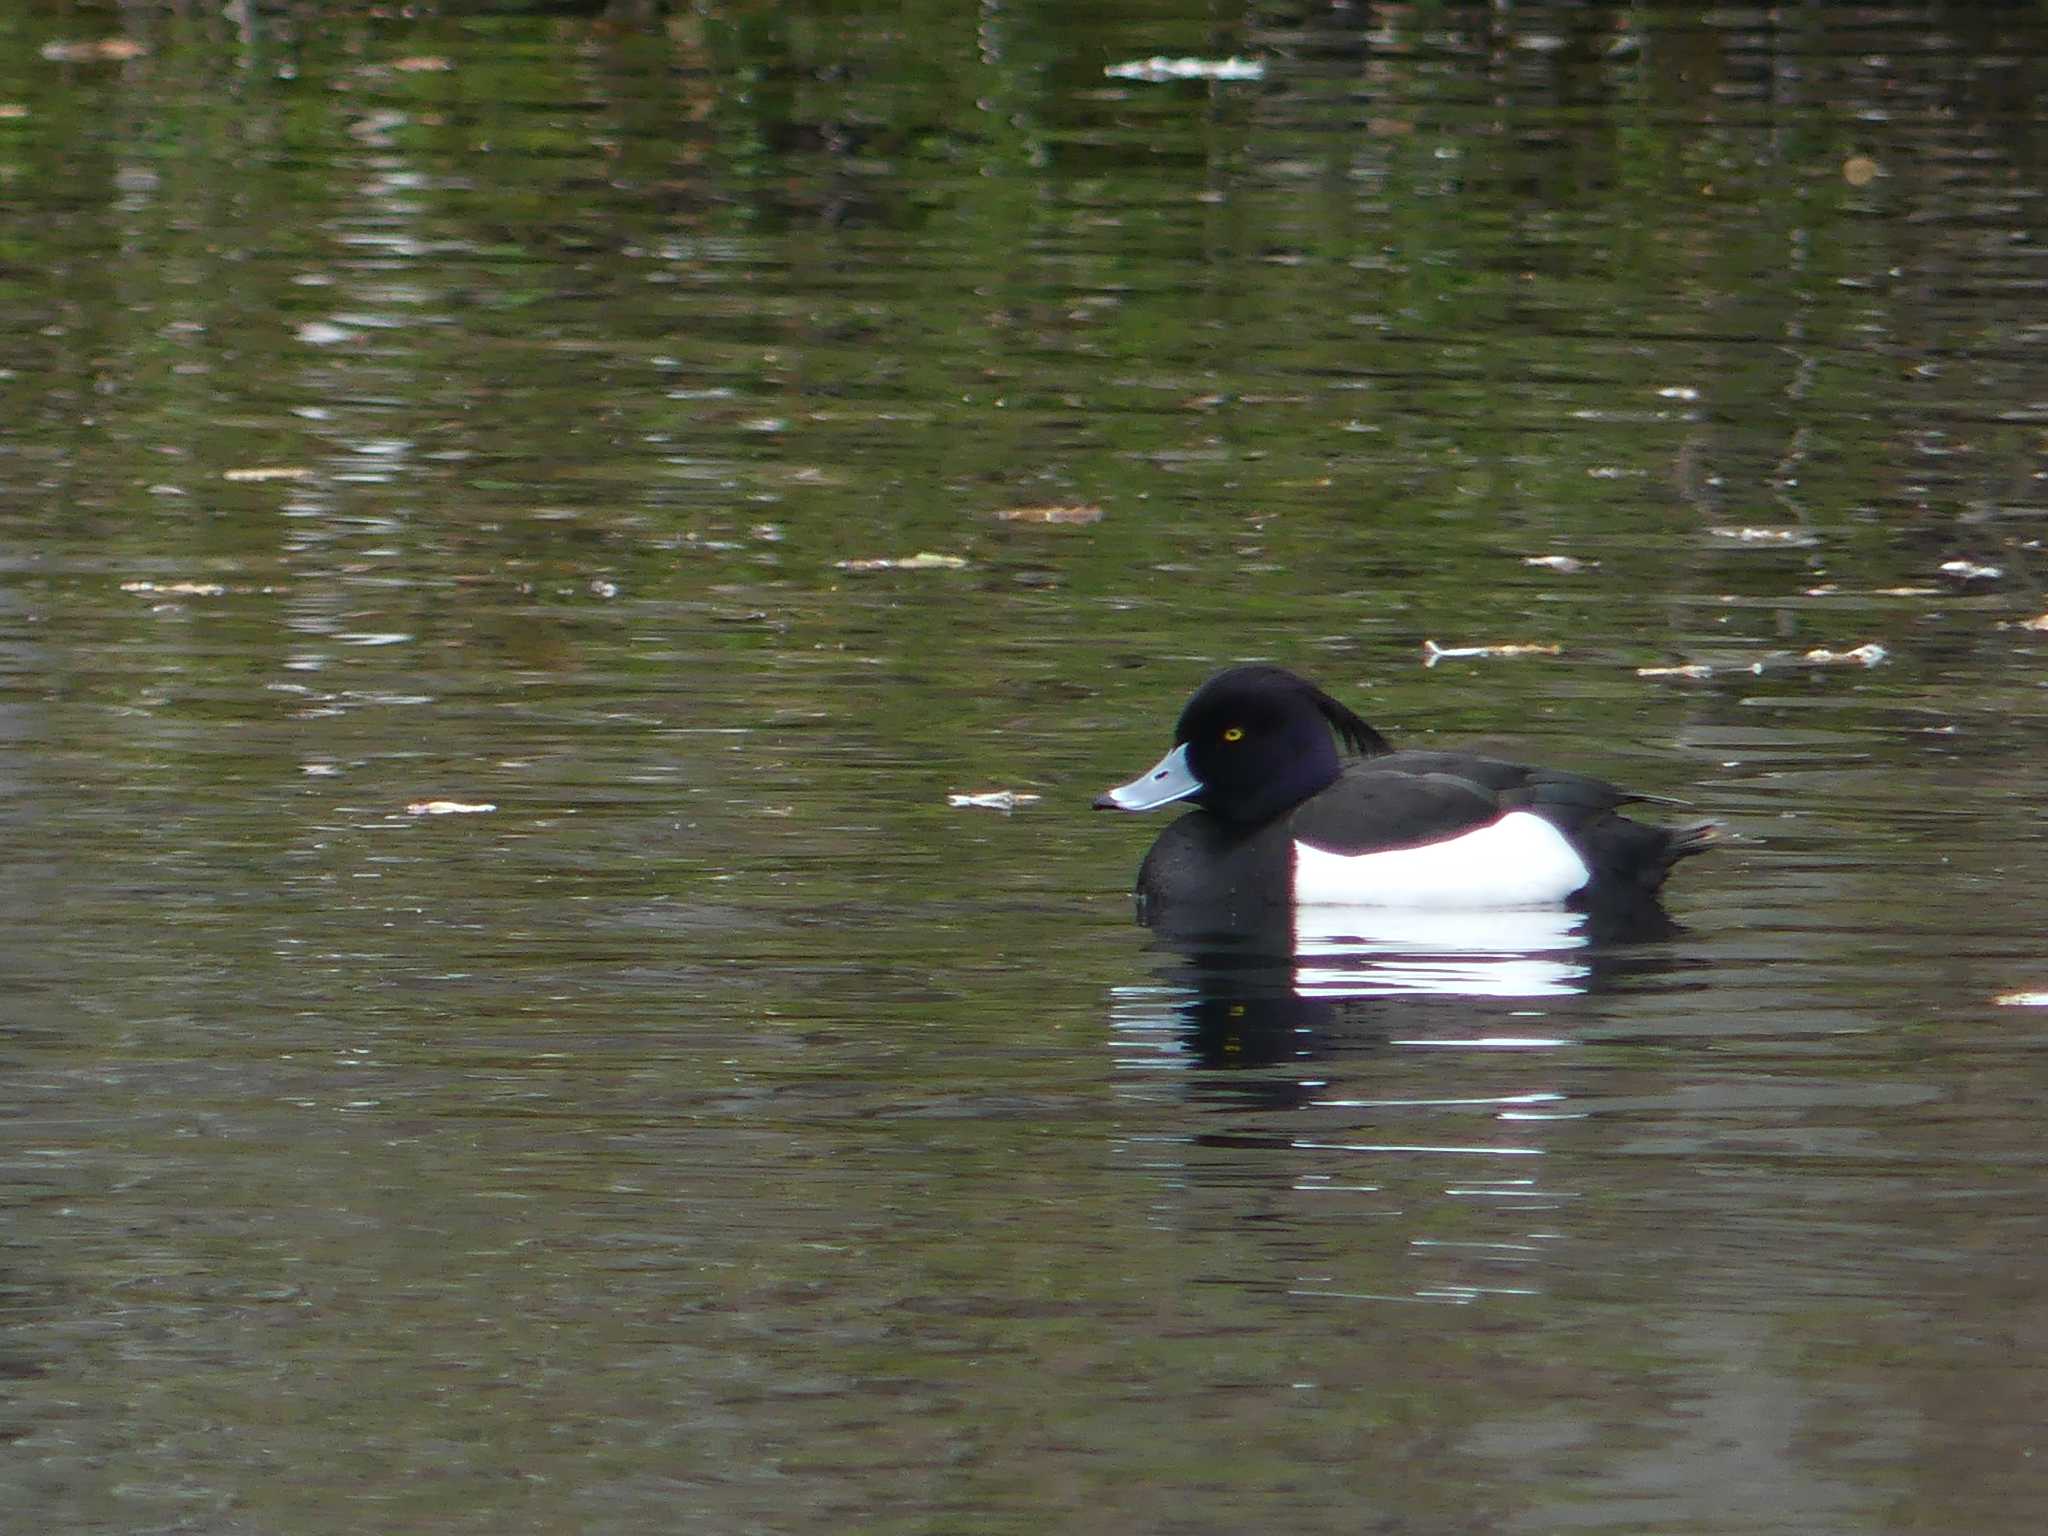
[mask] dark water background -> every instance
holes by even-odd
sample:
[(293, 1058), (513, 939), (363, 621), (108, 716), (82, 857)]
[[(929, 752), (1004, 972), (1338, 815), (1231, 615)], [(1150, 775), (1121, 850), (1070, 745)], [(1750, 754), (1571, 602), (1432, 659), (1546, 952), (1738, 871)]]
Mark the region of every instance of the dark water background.
[[(2048, 989), (2042, 929), (2048, 490), (2048, 13), (2040, 6), (935, 5), (125, 6), (0, 4), (0, 1199), (0, 1529), (28, 1532), (2031, 1532), (2048, 1506), (2043, 1015), (1998, 998)], [(1149, 949), (1123, 893), (1157, 821), (1089, 816), (1089, 797), (1156, 758), (1183, 695), (1216, 664), (1259, 656), (1310, 672), (1400, 742), (1482, 741), (1693, 801), (1735, 839), (1675, 883), (1676, 937), (1541, 955), (1538, 986), (1337, 987)], [(1153, 56), (1259, 60), (1263, 79), (1150, 83), (1105, 72)], [(1423, 663), (1423, 641), (1557, 651)], [(949, 806), (951, 792), (1036, 794), (1011, 815)], [(843, 569), (929, 552), (933, 569)]]

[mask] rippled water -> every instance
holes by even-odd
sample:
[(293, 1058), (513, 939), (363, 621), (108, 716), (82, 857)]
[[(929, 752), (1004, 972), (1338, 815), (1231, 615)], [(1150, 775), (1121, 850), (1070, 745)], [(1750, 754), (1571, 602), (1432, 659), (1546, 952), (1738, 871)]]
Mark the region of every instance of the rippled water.
[[(2042, 17), (2022, 7), (1163, 9), (464, 7), (444, 15), (23, 5), (0, 23), (0, 825), (6, 839), (0, 1524), (6, 1530), (2016, 1532), (2039, 1526), (2043, 1252), (2042, 631), (2048, 365)], [(1163, 819), (1091, 816), (1092, 795), (1157, 758), (1182, 698), (1216, 664), (1253, 656), (1307, 671), (1401, 743), (1476, 741), (1688, 801), (1730, 835), (1672, 883), (1673, 931), (1622, 939), (1551, 916), (1473, 929), (1340, 925), (1285, 957), (1159, 945), (1130, 921), (1129, 877)], [(1154, 83), (1104, 71), (1155, 56), (1258, 63), (1262, 78)], [(1007, 789), (1010, 813), (947, 801)]]

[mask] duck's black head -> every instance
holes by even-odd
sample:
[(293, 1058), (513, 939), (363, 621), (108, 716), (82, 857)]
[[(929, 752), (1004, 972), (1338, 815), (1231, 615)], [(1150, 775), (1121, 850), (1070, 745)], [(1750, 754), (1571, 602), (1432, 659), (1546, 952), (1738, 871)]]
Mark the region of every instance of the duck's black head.
[(1097, 798), (1097, 809), (1142, 810), (1185, 799), (1231, 821), (1254, 824), (1271, 819), (1331, 784), (1342, 770), (1337, 740), (1368, 756), (1391, 750), (1385, 740), (1366, 722), (1311, 683), (1275, 665), (1244, 665), (1215, 674), (1189, 699), (1176, 724), (1174, 749), (1146, 775)]

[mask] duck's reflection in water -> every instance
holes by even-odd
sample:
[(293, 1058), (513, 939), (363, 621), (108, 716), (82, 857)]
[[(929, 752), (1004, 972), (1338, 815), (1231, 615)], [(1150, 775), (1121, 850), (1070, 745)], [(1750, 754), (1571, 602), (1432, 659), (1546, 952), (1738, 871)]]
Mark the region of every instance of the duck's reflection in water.
[(1254, 1068), (1314, 1059), (1334, 1049), (1433, 1043), (1451, 1027), (1471, 1049), (1560, 1045), (1541, 1028), (1553, 1003), (1599, 992), (1618, 975), (1656, 966), (1640, 945), (1680, 931), (1655, 904), (1636, 903), (1623, 910), (1412, 910), (1338, 907), (1305, 908), (1284, 922), (1246, 929), (1156, 930), (1159, 961), (1153, 983), (1113, 989), (1112, 1018), (1127, 1066)]
[[(1572, 1233), (1590, 1182), (1579, 1149), (1599, 1142), (1575, 1096), (1589, 1069), (1597, 1083), (1603, 1070), (1579, 1042), (1613, 1039), (1616, 988), (1661, 987), (1686, 960), (1684, 946), (1660, 942), (1678, 931), (1659, 909), (1621, 911), (1312, 909), (1275, 928), (1155, 931), (1154, 977), (1114, 991), (1111, 1007), (1118, 1093), (1133, 1109), (1126, 1133), (1153, 1219), (1217, 1269), (1319, 1304), (1463, 1305), (1548, 1294), (1553, 1251)], [(1227, 1261), (1209, 1260), (1210, 1244), (1226, 1245)]]
[(1350, 998), (1402, 996), (1555, 997), (1583, 991), (1591, 971), (1583, 952), (1591, 943), (1585, 914), (1559, 909), (1516, 911), (1397, 911), (1334, 907), (1303, 908), (1296, 922), (1293, 947), (1293, 988), (1299, 995)]

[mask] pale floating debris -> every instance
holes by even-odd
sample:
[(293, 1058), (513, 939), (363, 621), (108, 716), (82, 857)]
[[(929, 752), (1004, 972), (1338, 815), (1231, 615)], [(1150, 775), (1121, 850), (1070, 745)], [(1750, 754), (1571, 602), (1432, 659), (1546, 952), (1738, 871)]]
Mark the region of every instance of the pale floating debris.
[(1803, 660), (1814, 665), (1859, 665), (1867, 668), (1877, 666), (1889, 657), (1885, 648), (1874, 643), (1868, 643), (1843, 652), (1837, 652), (1823, 648), (1815, 648), (1804, 653)]
[(1700, 398), (1700, 391), (1696, 388), (1688, 386), (1669, 386), (1656, 390), (1657, 395), (1662, 398), (1686, 402), (1694, 402)]
[(222, 480), (239, 483), (253, 483), (273, 481), (294, 481), (309, 478), (313, 472), (308, 468), (300, 466), (252, 466), (225, 470), (222, 474)]
[(910, 556), (898, 558), (884, 557), (845, 560), (834, 563), (837, 569), (855, 572), (865, 572), (891, 570), (915, 571), (938, 570), (955, 570), (965, 568), (968, 563), (965, 557), (922, 551)]
[(145, 44), (123, 36), (90, 40), (59, 40), (46, 43), (39, 51), (43, 59), (54, 62), (125, 62), (150, 52)]
[(2033, 631), (2048, 631), (2048, 612), (2038, 617), (2020, 622), (2017, 627)]
[(1999, 1006), (2034, 1007), (2048, 1006), (2048, 992), (2040, 991), (2016, 991), (1999, 995), (1992, 1001)]
[(1635, 671), (1636, 676), (1644, 678), (1679, 678), (1691, 680), (1702, 680), (1712, 677), (1713, 667), (1703, 662), (1676, 665), (1639, 667)]
[(1550, 569), (1565, 574), (1575, 574), (1599, 567), (1600, 562), (1596, 560), (1589, 561), (1566, 555), (1523, 557), (1522, 562), (1525, 566)]
[(1038, 803), (1042, 797), (1032, 793), (1007, 790), (971, 793), (950, 793), (947, 797), (948, 807), (989, 809), (1008, 813), (1022, 806)]
[(179, 596), (225, 596), (230, 590), (225, 584), (212, 582), (178, 581), (161, 583), (145, 580), (131, 580), (120, 583), (120, 591), (139, 594)]
[(619, 587), (615, 582), (602, 578), (596, 578), (590, 581), (588, 589), (593, 595), (601, 599), (612, 599), (618, 595)]
[(1943, 562), (1939, 568), (1943, 574), (1965, 581), (1996, 580), (2004, 575), (2003, 568), (1993, 565), (1983, 564), (1961, 559)]
[(378, 146), (388, 145), (391, 131), (412, 121), (407, 113), (394, 110), (372, 111), (348, 125), (346, 130), (351, 137), (361, 143)]
[(1895, 597), (1914, 597), (1943, 595), (1943, 589), (1923, 586), (1902, 586), (1876, 589), (1873, 595)]
[(1109, 65), (1104, 72), (1108, 78), (1136, 80), (1155, 83), (1192, 80), (1251, 81), (1264, 79), (1265, 67), (1263, 61), (1234, 57), (1214, 60), (1188, 57), (1154, 56), (1150, 58)]
[(449, 72), (455, 67), (447, 57), (435, 55), (414, 55), (392, 61), (391, 68), (401, 73)]
[(0, 120), (16, 120), (26, 118), (29, 114), (29, 109), (26, 104), (11, 102), (0, 102)]
[(1439, 661), (1449, 659), (1494, 659), (1530, 656), (1555, 656), (1561, 654), (1561, 646), (1556, 644), (1516, 643), (1454, 647), (1445, 647), (1430, 639), (1425, 639), (1423, 643), (1425, 667), (1432, 667)]
[(1861, 188), (1870, 184), (1880, 173), (1880, 166), (1876, 160), (1866, 155), (1852, 155), (1845, 158), (1841, 166), (1841, 173), (1845, 182), (1853, 188)]
[(337, 777), (341, 771), (338, 765), (330, 762), (307, 762), (300, 765), (301, 774), (311, 777)]
[(346, 328), (323, 321), (313, 321), (301, 325), (295, 333), (298, 340), (312, 346), (327, 346), (340, 344), (355, 339), (356, 332)]
[(1712, 536), (1747, 543), (1766, 543), (1793, 546), (1810, 545), (1819, 542), (1813, 534), (1803, 529), (1748, 526), (1735, 527), (1717, 526), (1708, 530)]
[(1089, 504), (1065, 504), (1061, 505), (1040, 505), (1011, 507), (998, 510), (995, 515), (1001, 521), (1039, 525), (1082, 525), (1095, 523), (1102, 519), (1103, 513), (1100, 506)]
[(413, 801), (405, 807), (407, 815), (437, 815), (480, 814), (495, 812), (498, 807), (493, 803), (486, 802), (472, 803), (443, 799)]

